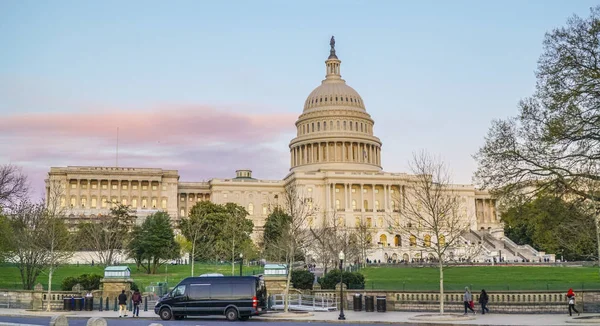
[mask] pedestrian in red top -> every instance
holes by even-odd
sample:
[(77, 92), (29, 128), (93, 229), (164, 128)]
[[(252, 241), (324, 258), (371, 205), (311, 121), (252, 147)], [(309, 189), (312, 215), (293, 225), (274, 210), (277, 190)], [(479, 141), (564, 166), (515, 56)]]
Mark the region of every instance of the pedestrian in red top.
[(569, 315), (572, 316), (572, 311), (576, 312), (578, 315), (578, 316), (580, 315), (579, 311), (575, 308), (575, 295), (571, 287), (566, 295), (566, 296), (568, 300), (569, 310)]

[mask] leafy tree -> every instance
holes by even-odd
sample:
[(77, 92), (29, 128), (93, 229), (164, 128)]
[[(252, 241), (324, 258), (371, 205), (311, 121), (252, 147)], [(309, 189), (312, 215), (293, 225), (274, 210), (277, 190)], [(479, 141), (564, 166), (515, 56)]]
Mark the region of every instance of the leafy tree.
[(529, 244), (539, 250), (555, 253), (562, 253), (567, 260), (573, 260), (588, 259), (594, 256), (596, 245), (596, 238), (594, 222), (587, 211), (580, 201), (567, 201), (559, 197), (546, 194), (529, 201), (511, 207), (500, 216), (505, 224), (505, 235), (518, 244)]
[(76, 284), (80, 284), (83, 288), (89, 291), (99, 289), (101, 280), (104, 276), (97, 274), (83, 274), (77, 277), (69, 276), (63, 279), (61, 286), (62, 291), (71, 291)]
[[(507, 119), (493, 121), (483, 146), (475, 156), (478, 163), (476, 179), (480, 184), (508, 197), (526, 195), (534, 195), (546, 191), (575, 196), (587, 201), (591, 207), (600, 207), (600, 112), (600, 5), (591, 9), (588, 18), (572, 16), (564, 27), (557, 28), (546, 34), (543, 44), (543, 52), (538, 62), (536, 92), (520, 102), (518, 116)], [(596, 208), (594, 219), (597, 234), (596, 238), (600, 239), (600, 217)], [(597, 249), (600, 256), (600, 240)]]
[(280, 207), (275, 207), (272, 212), (268, 216), (264, 224), (263, 243), (264, 249), (263, 253), (268, 260), (275, 261), (285, 261), (286, 255), (285, 248), (281, 248), (278, 244), (281, 243), (281, 238), (286, 234), (291, 222), (291, 217)]
[(178, 258), (180, 249), (179, 244), (175, 241), (175, 237), (168, 212), (158, 212), (148, 216), (141, 226), (135, 226), (132, 232), (132, 239), (128, 245), (128, 249), (130, 257), (136, 259), (136, 262), (149, 274), (155, 274), (160, 266), (167, 260)]
[(215, 258), (215, 242), (218, 237), (219, 229), (224, 223), (225, 217), (222, 206), (208, 201), (202, 201), (197, 203), (191, 208), (188, 218), (181, 218), (179, 227), (182, 233), (191, 244), (191, 275), (194, 276), (194, 261), (197, 259), (211, 259)]
[(239, 254), (248, 251), (248, 247), (252, 247), (253, 245), (250, 235), (253, 229), (253, 223), (251, 220), (247, 219), (248, 213), (245, 208), (234, 203), (228, 203), (224, 205), (225, 215), (225, 222), (222, 226), (219, 238), (217, 242), (217, 249), (221, 257), (226, 257), (231, 259), (232, 269), (232, 276), (235, 272), (235, 261)]
[[(358, 272), (353, 272), (343, 271), (343, 282), (347, 287), (349, 289), (364, 289), (365, 282), (364, 275)], [(336, 284), (338, 284), (340, 280), (340, 269), (333, 269), (317, 280), (323, 289), (335, 289)]]
[(125, 248), (129, 239), (129, 233), (135, 219), (134, 211), (127, 205), (113, 203), (114, 206), (110, 209), (110, 214), (107, 216), (99, 216), (95, 221), (79, 225), (78, 237), (79, 241), (85, 244), (86, 248), (93, 251), (96, 259), (100, 265), (111, 265), (115, 260), (115, 256), (116, 252)]

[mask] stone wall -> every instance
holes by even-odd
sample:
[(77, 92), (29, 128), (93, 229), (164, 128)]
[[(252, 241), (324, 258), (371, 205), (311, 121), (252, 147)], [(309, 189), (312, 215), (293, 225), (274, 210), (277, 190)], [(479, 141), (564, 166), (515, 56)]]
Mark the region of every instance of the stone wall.
[[(548, 291), (500, 291), (488, 293), (489, 297), (488, 307), (492, 311), (498, 313), (566, 313), (568, 309), (567, 301), (565, 296), (566, 292)], [(415, 292), (364, 290), (348, 290), (344, 294), (349, 309), (353, 308), (353, 297), (356, 293), (363, 295), (363, 311), (364, 309), (364, 296), (385, 296), (387, 311), (428, 311), (432, 312), (439, 311), (439, 292)], [(600, 291), (576, 291), (576, 308), (582, 312), (600, 313)], [(464, 312), (463, 292), (446, 292), (444, 296), (444, 306), (446, 312)], [(313, 294), (330, 298), (339, 299), (339, 288), (337, 291), (331, 290), (314, 290)], [(473, 293), (473, 299), (476, 304), (476, 308), (481, 309), (478, 303), (479, 293)]]
[[(0, 307), (4, 308), (19, 309), (27, 309), (40, 310), (45, 309), (48, 303), (48, 295), (46, 291), (37, 289), (35, 290), (0, 290)], [(52, 291), (50, 298), (50, 303), (53, 310), (63, 310), (63, 298), (69, 298), (73, 296), (79, 297), (83, 293), (70, 291)]]

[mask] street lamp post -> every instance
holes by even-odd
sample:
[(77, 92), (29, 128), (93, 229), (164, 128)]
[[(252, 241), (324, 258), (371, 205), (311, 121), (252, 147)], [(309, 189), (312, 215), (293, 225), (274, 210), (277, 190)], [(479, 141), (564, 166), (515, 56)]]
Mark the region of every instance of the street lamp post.
[(346, 319), (344, 313), (344, 302), (343, 297), (344, 299), (343, 292), (343, 262), (345, 258), (345, 255), (343, 251), (340, 251), (338, 258), (339, 258), (340, 262), (340, 308), (340, 313), (338, 319), (339, 320), (344, 320)]
[(240, 253), (239, 258), (240, 256), (240, 276), (242, 276), (243, 260), (243, 253)]

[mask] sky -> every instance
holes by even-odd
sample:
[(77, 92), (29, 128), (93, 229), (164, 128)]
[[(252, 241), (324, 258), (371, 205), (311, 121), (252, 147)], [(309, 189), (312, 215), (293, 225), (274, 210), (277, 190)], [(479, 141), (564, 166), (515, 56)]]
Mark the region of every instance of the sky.
[(27, 174), (34, 189), (41, 191), (50, 166), (105, 166), (150, 167), (179, 170), (182, 182), (234, 177), (236, 169), (252, 168), (254, 178), (281, 179), (289, 172), (289, 142), (295, 135), (295, 122), (309, 93), (324, 79), (330, 36), (335, 35), (342, 77), (361, 94), (367, 110), (375, 121), (374, 133), (382, 140), (382, 166), (387, 172), (407, 172), (412, 153), (423, 149), (442, 158), (451, 170), (456, 183), (470, 184), (477, 165), (472, 156), (482, 145), (491, 121), (516, 115), (518, 101), (532, 94), (535, 88), (535, 71), (545, 33), (563, 25), (571, 15), (587, 16), (594, 1), (529, 0), (525, 1), (352, 1), (50, 1), (0, 0), (0, 164), (17, 164)]

